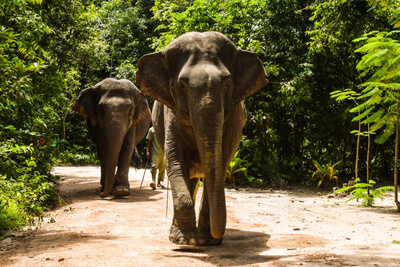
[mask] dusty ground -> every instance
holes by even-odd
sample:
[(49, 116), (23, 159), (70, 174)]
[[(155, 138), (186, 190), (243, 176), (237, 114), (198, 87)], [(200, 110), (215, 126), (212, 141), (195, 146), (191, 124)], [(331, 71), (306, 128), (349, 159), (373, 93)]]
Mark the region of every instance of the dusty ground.
[(149, 188), (150, 172), (146, 171), (143, 188), (139, 189), (144, 171), (131, 169), (131, 196), (124, 199), (99, 199), (99, 167), (59, 167), (54, 169), (54, 173), (61, 176), (61, 193), (68, 204), (47, 214), (41, 226), (35, 230), (12, 234), (0, 243), (0, 266), (258, 266), (400, 266), (400, 245), (395, 241), (400, 241), (400, 215), (394, 213), (393, 192), (383, 201), (378, 201), (375, 208), (362, 208), (355, 202), (345, 203), (346, 198), (330, 198), (302, 190), (283, 191), (259, 190), (226, 190), (228, 222), (223, 244), (217, 247), (202, 247), (180, 246), (170, 243), (168, 239), (168, 233), (172, 215), (171, 195), (169, 191), (168, 213), (166, 216), (167, 190), (158, 190), (154, 191)]

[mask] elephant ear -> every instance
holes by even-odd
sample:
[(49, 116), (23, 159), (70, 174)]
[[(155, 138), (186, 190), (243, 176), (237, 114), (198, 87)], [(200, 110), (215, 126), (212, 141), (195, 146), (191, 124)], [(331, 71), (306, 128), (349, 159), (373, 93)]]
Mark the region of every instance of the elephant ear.
[(79, 114), (88, 117), (88, 118), (93, 126), (97, 125), (97, 122), (95, 112), (96, 105), (95, 100), (95, 95), (93, 87), (90, 87), (82, 91), (76, 100), (74, 106), (71, 108)]
[(136, 73), (136, 83), (139, 87), (142, 92), (156, 100), (165, 104), (170, 108), (174, 108), (175, 104), (169, 89), (169, 71), (165, 59), (163, 52), (156, 52), (145, 55), (139, 60), (137, 65), (138, 69)]
[(138, 96), (136, 97), (135, 104), (134, 116), (133, 119), (132, 126), (135, 126), (140, 123), (140, 121), (147, 118), (151, 116), (151, 112), (149, 108), (148, 103), (144, 95), (138, 90)]
[(236, 104), (260, 90), (263, 87), (268, 83), (267, 76), (264, 67), (256, 54), (248, 51), (238, 50), (238, 52), (235, 64), (235, 68), (234, 89), (232, 97), (232, 104)]

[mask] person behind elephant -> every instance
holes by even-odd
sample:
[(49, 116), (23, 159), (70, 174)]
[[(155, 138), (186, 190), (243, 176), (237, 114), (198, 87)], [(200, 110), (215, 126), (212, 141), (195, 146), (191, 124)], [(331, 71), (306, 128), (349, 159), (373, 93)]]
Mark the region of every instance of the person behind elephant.
[(115, 197), (121, 197), (130, 195), (130, 187), (128, 178), (130, 163), (135, 146), (144, 138), (150, 126), (151, 118), (151, 113), (146, 98), (138, 88), (131, 82), (125, 79), (118, 80), (109, 78), (102, 81), (97, 84), (82, 91), (76, 100), (72, 109), (82, 115), (87, 117), (87, 126), (91, 137), (96, 145), (101, 165), (101, 191), (100, 195), (103, 199), (111, 194)]
[[(145, 55), (139, 60), (136, 81), (143, 92), (156, 100), (153, 107), (152, 120), (155, 133), (165, 156), (167, 175), (171, 185), (174, 213), (169, 238), (171, 242), (182, 245), (220, 245), (226, 229), (225, 172), (239, 146), (247, 115), (243, 100), (255, 93), (268, 83), (264, 67), (255, 53), (238, 49), (226, 36), (217, 32), (193, 32), (182, 35), (170, 43), (164, 50)], [(195, 202), (195, 194), (199, 179), (203, 178), (203, 192), (198, 221), (196, 221)]]
[(152, 182), (150, 186), (154, 191), (156, 188), (156, 180), (157, 170), (159, 170), (158, 175), (158, 179), (157, 186), (162, 188), (166, 188), (160, 183), (164, 180), (165, 173), (165, 169), (164, 154), (159, 144), (155, 135), (154, 129), (155, 128), (151, 127), (146, 138), (148, 140), (146, 148), (146, 156), (149, 161), (151, 158), (151, 166)]

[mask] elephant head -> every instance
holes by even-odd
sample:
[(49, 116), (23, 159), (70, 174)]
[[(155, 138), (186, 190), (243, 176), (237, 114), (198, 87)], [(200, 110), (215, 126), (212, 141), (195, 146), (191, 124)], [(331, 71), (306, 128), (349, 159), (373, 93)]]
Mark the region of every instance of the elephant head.
[(133, 83), (128, 80), (119, 80), (108, 78), (97, 84), (82, 91), (76, 100), (73, 110), (86, 117), (89, 130), (97, 146), (101, 164), (101, 176), (102, 188), (101, 197), (107, 197), (112, 191), (115, 184), (115, 173), (117, 165), (124, 161), (120, 158), (125, 156), (128, 166), (131, 158), (134, 147), (137, 144), (134, 129), (143, 119), (150, 117), (150, 112), (147, 101), (141, 91), (135, 87)]
[(144, 93), (161, 102), (171, 109), (179, 124), (191, 129), (194, 135), (194, 141), (197, 145), (209, 201), (211, 235), (217, 239), (224, 235), (226, 224), (226, 211), (224, 190), (225, 172), (228, 163), (234, 154), (240, 139), (241, 131), (245, 120), (238, 122), (239, 140), (233, 145), (223, 146), (224, 138), (235, 138), (228, 131), (226, 124), (227, 120), (235, 120), (234, 110), (243, 106), (241, 101), (259, 90), (268, 83), (263, 65), (255, 53), (238, 49), (229, 39), (222, 34), (215, 32), (198, 33), (194, 32), (182, 35), (161, 51), (143, 56), (138, 62), (137, 83)]

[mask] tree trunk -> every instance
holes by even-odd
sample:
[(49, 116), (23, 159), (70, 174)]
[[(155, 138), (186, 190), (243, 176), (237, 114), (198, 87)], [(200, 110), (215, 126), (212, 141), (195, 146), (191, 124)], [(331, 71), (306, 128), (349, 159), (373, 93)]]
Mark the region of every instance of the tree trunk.
[[(367, 151), (366, 168), (366, 176), (367, 182), (369, 185), (370, 179), (370, 152), (371, 136), (369, 132), (370, 128), (370, 124), (369, 123), (367, 124), (368, 130), (368, 140)], [(367, 193), (370, 197), (370, 187), (368, 187), (367, 189)], [(370, 116), (367, 116), (367, 120), (368, 118)]]
[(395, 199), (395, 203), (397, 207), (397, 211), (400, 212), (400, 204), (398, 200), (398, 159), (398, 155), (399, 135), (399, 100), (397, 100), (397, 108), (396, 127), (396, 133), (395, 152), (395, 157), (394, 176), (394, 189)]
[(361, 127), (361, 123), (359, 120), (359, 129), (358, 127), (359, 134), (357, 136), (357, 142), (356, 155), (355, 172), (355, 181), (358, 177), (358, 166), (359, 156), (360, 140)]

